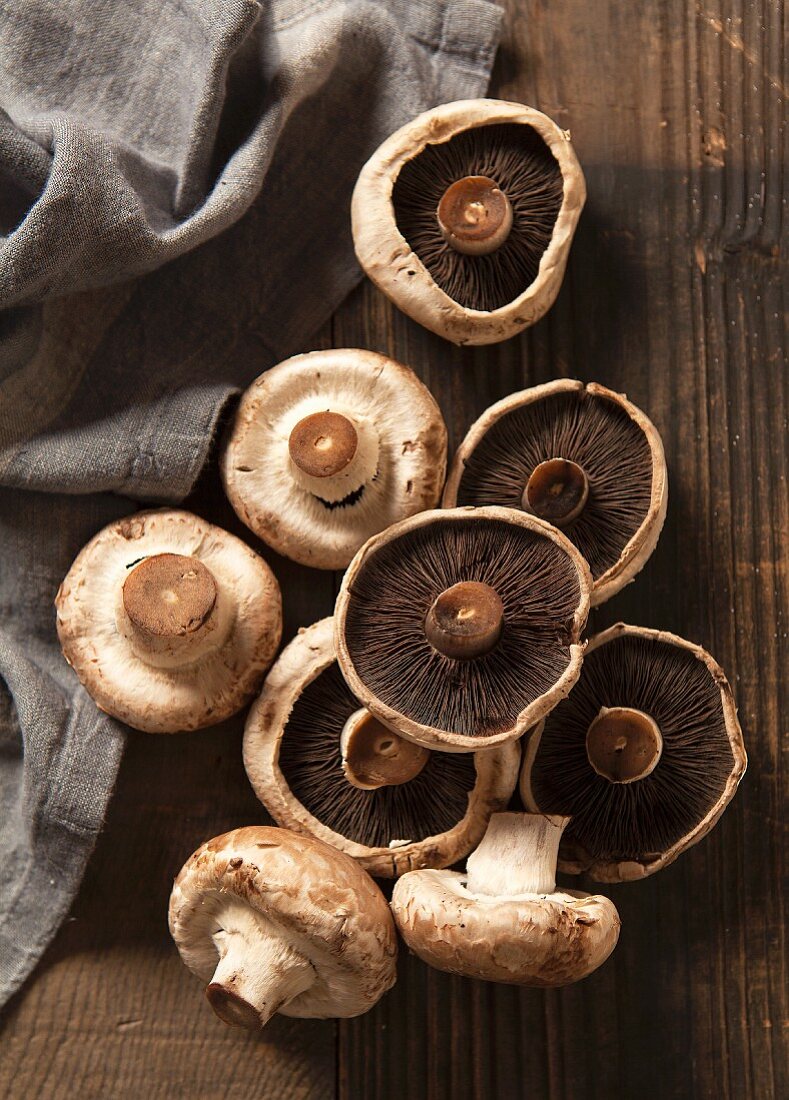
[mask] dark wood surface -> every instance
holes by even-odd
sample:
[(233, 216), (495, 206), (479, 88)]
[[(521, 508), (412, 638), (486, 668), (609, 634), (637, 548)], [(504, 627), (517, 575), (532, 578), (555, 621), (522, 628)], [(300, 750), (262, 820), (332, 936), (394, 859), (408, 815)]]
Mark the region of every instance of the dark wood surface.
[[(356, 291), (311, 346), (358, 345), (388, 353), (413, 366), (439, 397), (454, 445), (485, 406), (516, 389), (566, 374), (626, 391), (652, 418), (664, 437), (670, 472), (669, 516), (657, 552), (637, 582), (593, 615), (593, 630), (619, 619), (672, 630), (708, 647), (729, 673), (737, 698), (751, 764), (738, 794), (714, 833), (669, 868), (644, 882), (609, 888), (624, 923), (620, 944), (611, 961), (587, 981), (559, 993), (500, 987), (442, 976), (402, 953), (398, 985), (370, 1015), (345, 1023), (275, 1019), (259, 1038), (234, 1032), (217, 1022), (168, 939), (165, 910), (172, 876), (200, 840), (233, 826), (266, 819), (246, 780), (240, 760), (240, 723), (178, 738), (131, 736), (107, 824), (72, 912), (38, 971), (6, 1012), (0, 1045), (0, 1095), (18, 1100), (67, 1097), (102, 1100), (172, 1098), (477, 1098), (770, 1100), (787, 1096), (781, 894), (780, 694), (786, 671), (786, 377), (779, 249), (782, 211), (783, 25), (779, 0), (511, 0), (493, 92), (537, 106), (571, 130), (590, 194), (559, 301), (546, 319), (523, 337), (493, 348), (458, 351), (397, 314), (369, 284)], [(274, 560), (285, 593), (286, 635), (331, 611), (337, 579)], [(238, 531), (210, 474), (194, 507)]]

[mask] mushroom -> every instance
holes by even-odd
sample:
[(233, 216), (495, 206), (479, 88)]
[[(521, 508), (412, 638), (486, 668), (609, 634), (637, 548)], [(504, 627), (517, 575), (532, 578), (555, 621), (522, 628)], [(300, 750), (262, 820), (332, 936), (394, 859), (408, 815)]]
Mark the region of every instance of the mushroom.
[(592, 606), (600, 604), (616, 593), (641, 570), (654, 549), (665, 519), (668, 498), (666, 465), (660, 435), (645, 414), (623, 396), (594, 383), (562, 379), (516, 393), (493, 405), (473, 424), (454, 457), (443, 498), (443, 507), (496, 505), (522, 509), (560, 527), (588, 561), (593, 578)]
[(344, 569), (366, 539), (394, 522), (438, 503), (446, 470), (447, 431), (435, 399), (410, 369), (384, 356), (357, 348), (313, 352), (293, 357), (260, 376), (243, 395), (220, 466), (227, 495), (241, 520), (275, 550), (302, 564), (324, 569)]
[(746, 756), (731, 689), (720, 666), (700, 647), (669, 633), (619, 623), (593, 638), (587, 646), (582, 673), (570, 697), (558, 706), (534, 732), (526, 751), (521, 779), (521, 796), (530, 810), (574, 815), (561, 847), (559, 868), (569, 873), (588, 872), (596, 881), (617, 882), (642, 878), (668, 865), (712, 828), (733, 796), (746, 767)]
[(282, 626), (281, 597), (277, 581), (267, 564), (238, 538), (186, 511), (161, 509), (140, 512), (105, 526), (80, 552), (61, 585), (56, 598), (57, 628), (64, 656), (100, 708), (138, 730), (159, 733), (191, 730), (217, 723), (239, 710), (254, 694), (279, 645)]
[(184, 964), (206, 984), (205, 994), (214, 1012), (229, 1025), (261, 1029), (275, 1013), (302, 1018), (354, 1017), (368, 1011), (396, 981), (397, 936), (386, 901), (372, 879), (348, 856), (314, 837), (300, 837), (285, 829), (257, 826), (237, 829), (206, 842), (187, 860), (174, 882), (169, 907), (169, 928)]
[(520, 750), (515, 743), (473, 754), (451, 755), (432, 752), (390, 730), (357, 701), (343, 679), (336, 662), (332, 618), (327, 618), (300, 632), (283, 651), (267, 677), (261, 694), (249, 713), (244, 736), (244, 763), (254, 790), (278, 824), (298, 832), (315, 835), (354, 856), (369, 873), (391, 878), (420, 866), (444, 867), (467, 855), (480, 840), (491, 813), (506, 807), (518, 778)]
[(562, 699), (578, 677), (583, 653), (580, 637), (588, 612), (591, 580), (586, 562), (561, 532), (533, 516), (503, 508), (463, 509), (427, 512), (404, 521), (366, 542), (344, 576), (335, 608), (335, 645), (340, 668), (354, 696), (378, 719), (408, 739), (445, 751), (468, 752), (516, 739)]
[(425, 962), (439, 970), (483, 980), (539, 987), (565, 986), (589, 975), (607, 960), (619, 939), (620, 921), (615, 905), (607, 898), (555, 886), (556, 857), (560, 839), (567, 817), (508, 813), (493, 815), (482, 843), (468, 859), (466, 874), (443, 870), (417, 870), (403, 876), (395, 885), (391, 903), (398, 929), (409, 948)]
[(552, 306), (561, 285), (572, 238), (586, 197), (584, 178), (566, 132), (541, 112), (520, 104), (479, 98), (444, 104), (424, 113), (389, 137), (363, 167), (353, 194), (351, 212), (356, 255), (368, 276), (399, 308), (422, 325), (457, 344), (488, 344), (507, 339), (533, 324)]

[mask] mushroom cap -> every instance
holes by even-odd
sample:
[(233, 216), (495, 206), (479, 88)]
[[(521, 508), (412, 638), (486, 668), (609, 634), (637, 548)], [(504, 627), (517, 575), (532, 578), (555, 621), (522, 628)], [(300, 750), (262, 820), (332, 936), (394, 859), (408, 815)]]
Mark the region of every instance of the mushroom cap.
[[(295, 784), (287, 779), (282, 747), (293, 737), (301, 751), (310, 717), (305, 716), (303, 729), (288, 729), (296, 705), (305, 692), (327, 672), (332, 676), (331, 694), (341, 693), (340, 703), (348, 716), (360, 706), (336, 670), (333, 618), (326, 618), (303, 630), (286, 646), (267, 676), (261, 694), (249, 713), (244, 736), (244, 764), (254, 790), (278, 824), (299, 833), (314, 835), (353, 856), (368, 872), (383, 877), (395, 877), (418, 867), (446, 867), (469, 853), (482, 838), (491, 814), (505, 807), (514, 789), (520, 760), (519, 746), (512, 743), (466, 757), (432, 753), (420, 775), (406, 785), (367, 791), (351, 788), (342, 774), (339, 744), (342, 722), (338, 727), (336, 761), (315, 763), (320, 770), (318, 786), (305, 777), (304, 789), (294, 790)], [(388, 816), (401, 825), (406, 814), (411, 818), (408, 838), (390, 834), (388, 844), (362, 843), (357, 839), (361, 830)], [(429, 822), (448, 820), (446, 828), (431, 835)], [(344, 819), (338, 816), (341, 797), (352, 800)], [(457, 802), (462, 803), (461, 817), (454, 812)], [(319, 818), (302, 802), (309, 800)], [(319, 799), (316, 806), (309, 796)]]
[[(56, 599), (58, 633), (64, 656), (100, 709), (141, 731), (157, 733), (191, 730), (218, 723), (241, 708), (255, 692), (278, 647), (282, 628), (281, 596), (278, 583), (267, 563), (235, 536), (186, 511), (163, 509), (140, 512), (107, 525), (80, 551), (60, 587)], [(140, 659), (116, 623), (116, 607), (130, 568), (148, 556), (174, 554), (196, 558), (211, 572), (217, 586), (227, 632), (222, 643), (182, 667), (159, 667)]]
[[(589, 498), (585, 513), (563, 531), (589, 561), (594, 581), (591, 604), (596, 607), (616, 593), (639, 573), (655, 548), (664, 523), (668, 501), (668, 483), (664, 450), (659, 433), (647, 416), (624, 396), (601, 385), (570, 379), (560, 379), (512, 394), (492, 406), (472, 425), (455, 454), (447, 478), (442, 504), (447, 508), (471, 504), (518, 507), (525, 480), (539, 463), (559, 457), (581, 464), (589, 478)], [(576, 412), (565, 431), (557, 432), (556, 416), (568, 412), (568, 400), (596, 410), (586, 425)], [(602, 431), (607, 421), (622, 439), (618, 450), (607, 444)], [(622, 514), (629, 504), (635, 508), (631, 522), (623, 527)], [(483, 483), (487, 465), (496, 466), (489, 486)], [(523, 450), (512, 439), (511, 432), (523, 433)], [(637, 509), (633, 497), (633, 486), (638, 488)], [(472, 487), (472, 475), (479, 484)], [(562, 454), (548, 453), (557, 448)]]
[[(391, 135), (365, 164), (356, 183), (351, 204), (352, 229), (357, 258), (368, 276), (401, 310), (428, 329), (457, 344), (487, 344), (503, 341), (535, 323), (552, 306), (561, 285), (571, 242), (586, 196), (584, 177), (567, 133), (541, 112), (520, 104), (490, 99), (477, 99), (446, 103), (424, 113)], [(439, 287), (398, 227), (392, 200), (393, 188), (403, 166), (419, 155), (426, 146), (447, 142), (465, 130), (504, 123), (528, 126), (540, 136), (556, 160), (563, 180), (563, 198), (548, 246), (541, 259), (537, 278), (509, 303), (491, 311), (478, 310), (462, 306)]]
[(169, 929), (185, 965), (204, 982), (210, 981), (219, 957), (211, 935), (220, 927), (217, 917), (228, 900), (238, 900), (269, 920), (296, 951), (308, 957), (316, 974), (314, 984), (278, 1010), (286, 1016), (320, 1018), (357, 1016), (371, 1008), (396, 980), (397, 937), (386, 901), (373, 880), (348, 856), (315, 838), (264, 825), (236, 829), (206, 842), (189, 858), (175, 880), (169, 904)]
[[(534, 732), (526, 748), (520, 784), (521, 799), (531, 812), (575, 814), (560, 844), (558, 867), (567, 874), (586, 873), (600, 883), (637, 880), (664, 868), (711, 830), (732, 798), (746, 767), (747, 759), (733, 695), (725, 675), (715, 660), (702, 648), (671, 633), (618, 623), (588, 641), (582, 675), (567, 704), (561, 704)], [(602, 706), (631, 705), (652, 716), (662, 735), (662, 755), (650, 773), (636, 783), (614, 784), (596, 773), (586, 754), (585, 733)], [(604, 827), (610, 851), (592, 851), (589, 830), (593, 822)], [(627, 829), (641, 838), (634, 849), (622, 850)], [(607, 666), (598, 666), (597, 656), (609, 646), (607, 665), (614, 669), (615, 683)], [(654, 662), (654, 676), (645, 676), (644, 659)], [(706, 715), (697, 694), (703, 690), (709, 699)], [(684, 774), (689, 778), (687, 792), (677, 791)]]
[[(279, 364), (260, 376), (243, 394), (230, 437), (220, 462), (226, 492), (239, 518), (276, 551), (302, 564), (323, 569), (344, 569), (364, 540), (398, 520), (437, 504), (446, 472), (447, 433), (441, 413), (432, 395), (410, 369), (378, 353), (359, 349), (335, 349), (298, 355)], [(379, 440), (378, 467), (374, 477), (342, 502), (323, 502), (296, 478), (287, 445), (292, 430), (307, 416), (329, 410), (372, 425)]]
[[(341, 671), (354, 695), (382, 722), (411, 740), (448, 752), (468, 752), (517, 739), (566, 696), (578, 677), (584, 650), (579, 638), (588, 614), (591, 580), (587, 564), (575, 547), (557, 530), (532, 515), (503, 508), (462, 508), (423, 512), (370, 539), (357, 554), (343, 578), (335, 609), (335, 646)], [(504, 603), (504, 626), (499, 643), (486, 655), (463, 662), (436, 652), (424, 636), (424, 617), (442, 590), (468, 580), (486, 584), (496, 590)], [(390, 602), (382, 612), (384, 594)]]
[(495, 982), (540, 987), (564, 986), (588, 976), (608, 958), (618, 941), (620, 922), (616, 908), (608, 898), (567, 890), (544, 896), (532, 894), (509, 897), (474, 894), (467, 889), (464, 875), (457, 872), (427, 869), (407, 873), (395, 884), (391, 904), (399, 931), (409, 948), (427, 964), (446, 972)]

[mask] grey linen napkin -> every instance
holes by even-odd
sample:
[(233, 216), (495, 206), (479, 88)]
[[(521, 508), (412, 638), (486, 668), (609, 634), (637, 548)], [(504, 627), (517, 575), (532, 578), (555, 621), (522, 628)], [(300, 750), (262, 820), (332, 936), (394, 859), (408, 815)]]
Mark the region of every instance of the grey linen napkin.
[(309, 338), (359, 278), (350, 236), (349, 201), (355, 175), (374, 147), (407, 119), (436, 102), (484, 94), (498, 39), (502, 11), (487, 0), (282, 0), (264, 4), (236, 0), (0, 0), (0, 1005), (24, 982), (68, 910), (98, 833), (120, 760), (126, 731), (95, 708), (58, 652), (52, 605), (57, 586), (81, 545), (102, 525), (137, 506), (130, 500), (177, 502), (191, 490), (203, 466), (226, 399), (274, 361), (309, 346)]

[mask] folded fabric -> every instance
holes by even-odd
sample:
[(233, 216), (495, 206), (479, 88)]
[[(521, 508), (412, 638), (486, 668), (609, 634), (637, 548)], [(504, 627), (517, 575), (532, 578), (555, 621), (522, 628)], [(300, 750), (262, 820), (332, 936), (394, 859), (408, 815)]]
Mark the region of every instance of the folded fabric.
[(264, 5), (238, 0), (0, 0), (0, 285), (0, 545), (0, 1004), (32, 969), (69, 908), (95, 840), (122, 753), (124, 728), (96, 710), (58, 653), (52, 604), (59, 582), (79, 547), (102, 525), (135, 506), (130, 499), (177, 502), (189, 492), (201, 470), (226, 399), (274, 361), (309, 346), (309, 338), (359, 279), (350, 237), (349, 200), (356, 174), (375, 146), (408, 118), (438, 102), (483, 94), (497, 44), (502, 11), (484, 0), (278, 0)]

